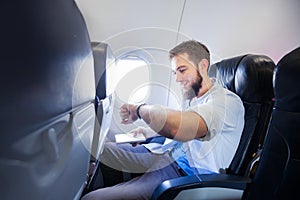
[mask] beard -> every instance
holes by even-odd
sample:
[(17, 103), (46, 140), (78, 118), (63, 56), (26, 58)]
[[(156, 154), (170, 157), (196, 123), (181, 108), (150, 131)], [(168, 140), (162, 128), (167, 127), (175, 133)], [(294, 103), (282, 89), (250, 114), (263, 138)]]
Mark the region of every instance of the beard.
[(199, 72), (197, 70), (197, 80), (186, 90), (182, 90), (183, 96), (184, 99), (187, 100), (191, 100), (198, 95), (198, 93), (202, 86), (202, 81), (203, 79)]

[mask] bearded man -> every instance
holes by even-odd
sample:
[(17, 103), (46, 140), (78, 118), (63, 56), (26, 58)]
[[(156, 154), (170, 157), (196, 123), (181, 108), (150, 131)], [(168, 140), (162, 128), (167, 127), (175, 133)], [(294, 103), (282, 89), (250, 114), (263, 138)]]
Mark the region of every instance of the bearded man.
[(183, 93), (182, 110), (174, 110), (158, 105), (139, 104), (141, 105), (125, 104), (120, 107), (120, 114), (123, 124), (129, 124), (139, 119), (144, 120), (149, 128), (140, 127), (132, 131), (133, 136), (141, 132), (147, 138), (154, 137), (160, 135), (167, 138), (163, 145), (158, 149), (151, 144), (139, 145), (106, 143), (102, 154), (100, 158), (101, 162), (107, 166), (123, 171), (143, 174), (125, 182), (109, 187), (102, 188), (91, 192), (84, 196), (83, 199), (150, 199), (153, 192), (158, 185), (166, 180), (186, 175), (218, 173), (220, 168), (226, 168), (230, 163), (237, 149), (244, 125), (244, 108), (241, 100), (237, 95), (219, 85), (216, 79), (208, 77), (208, 69), (210, 65), (210, 53), (207, 47), (203, 43), (193, 40), (183, 42), (170, 50), (169, 55), (173, 71), (176, 77), (176, 82), (180, 83)]

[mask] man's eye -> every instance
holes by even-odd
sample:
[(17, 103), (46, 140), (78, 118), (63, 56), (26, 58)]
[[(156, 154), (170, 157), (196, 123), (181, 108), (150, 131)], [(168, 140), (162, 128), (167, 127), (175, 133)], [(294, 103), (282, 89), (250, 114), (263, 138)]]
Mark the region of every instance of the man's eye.
[(179, 69), (179, 72), (182, 73), (186, 70), (184, 69)]

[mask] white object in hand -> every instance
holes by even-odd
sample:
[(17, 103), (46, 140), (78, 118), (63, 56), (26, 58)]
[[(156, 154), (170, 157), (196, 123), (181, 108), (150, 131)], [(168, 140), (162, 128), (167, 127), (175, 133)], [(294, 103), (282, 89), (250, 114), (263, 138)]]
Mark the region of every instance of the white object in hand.
[(125, 134), (117, 134), (115, 135), (116, 143), (127, 143), (142, 142), (146, 140), (145, 136), (141, 133), (139, 133), (135, 136), (134, 137), (131, 133), (127, 133)]

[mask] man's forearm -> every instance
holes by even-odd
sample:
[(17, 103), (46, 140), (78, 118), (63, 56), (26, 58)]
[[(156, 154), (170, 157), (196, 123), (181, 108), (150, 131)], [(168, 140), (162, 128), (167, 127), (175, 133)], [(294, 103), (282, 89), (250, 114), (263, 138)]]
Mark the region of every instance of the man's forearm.
[(185, 112), (169, 109), (159, 105), (143, 105), (139, 110), (139, 114), (143, 120), (147, 123), (150, 128), (161, 135), (169, 138), (178, 140), (182, 141), (186, 141), (201, 137), (205, 135), (207, 131), (206, 125), (201, 117), (197, 114), (193, 112)]

